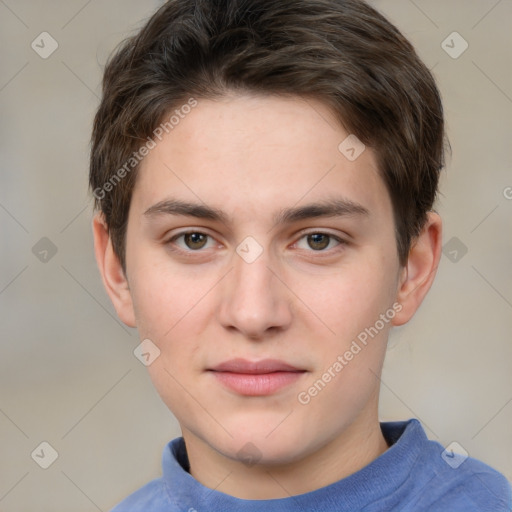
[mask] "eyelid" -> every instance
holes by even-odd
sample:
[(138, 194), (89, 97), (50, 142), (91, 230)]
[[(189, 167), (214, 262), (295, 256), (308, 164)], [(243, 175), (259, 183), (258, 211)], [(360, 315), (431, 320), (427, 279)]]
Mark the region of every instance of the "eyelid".
[(320, 228), (316, 227), (314, 228), (306, 228), (302, 230), (299, 231), (296, 235), (296, 236), (300, 237), (311, 234), (323, 234), (342, 240), (344, 236), (348, 238), (349, 236), (348, 234), (344, 235), (340, 233), (334, 233), (327, 228)]

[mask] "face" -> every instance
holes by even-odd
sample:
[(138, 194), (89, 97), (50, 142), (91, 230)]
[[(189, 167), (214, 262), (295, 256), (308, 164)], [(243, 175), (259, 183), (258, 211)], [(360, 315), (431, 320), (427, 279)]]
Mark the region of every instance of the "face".
[(375, 155), (369, 146), (354, 160), (351, 150), (342, 153), (338, 147), (349, 134), (338, 125), (327, 108), (320, 102), (295, 98), (232, 95), (216, 101), (202, 100), (151, 151), (140, 168), (130, 207), (126, 244), (127, 278), (135, 321), (141, 339), (151, 339), (161, 353), (148, 368), (156, 389), (181, 424), (184, 436), (192, 437), (232, 459), (246, 455), (243, 450), (256, 449), (261, 462), (287, 463), (309, 455), (339, 436), (377, 416), (378, 380), (393, 316), (401, 308), (396, 302), (401, 270), (398, 262), (391, 201), (376, 166)]

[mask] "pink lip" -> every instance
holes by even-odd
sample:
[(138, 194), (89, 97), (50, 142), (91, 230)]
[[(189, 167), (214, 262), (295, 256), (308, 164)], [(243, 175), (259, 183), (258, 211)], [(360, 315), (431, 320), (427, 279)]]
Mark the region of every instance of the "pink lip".
[(222, 382), (227, 387), (240, 394), (248, 396), (258, 396), (269, 395), (298, 380), (305, 371), (278, 360), (267, 359), (255, 362), (242, 359), (234, 359), (220, 364), (210, 370), (216, 378)]

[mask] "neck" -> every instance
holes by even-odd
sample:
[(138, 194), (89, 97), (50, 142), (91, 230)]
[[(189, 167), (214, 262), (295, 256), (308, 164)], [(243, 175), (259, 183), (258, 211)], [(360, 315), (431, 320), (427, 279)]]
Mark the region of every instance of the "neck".
[(254, 500), (263, 500), (283, 498), (306, 493), (327, 486), (352, 474), (363, 468), (387, 450), (388, 446), (382, 434), (376, 413), (370, 418), (359, 418), (333, 439), (302, 459), (283, 464), (272, 464), (248, 466), (240, 461), (226, 457), (187, 429), (182, 429), (190, 464), (190, 474), (204, 486), (241, 499)]

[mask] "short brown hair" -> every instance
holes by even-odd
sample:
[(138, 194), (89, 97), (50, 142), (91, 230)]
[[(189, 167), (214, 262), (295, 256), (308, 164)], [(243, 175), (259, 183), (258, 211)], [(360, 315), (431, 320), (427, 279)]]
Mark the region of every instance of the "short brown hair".
[(124, 41), (108, 61), (103, 77), (103, 96), (94, 120), (89, 177), (97, 208), (104, 214), (114, 249), (125, 271), (125, 240), (128, 215), (138, 164), (134, 157), (142, 144), (152, 141), (157, 128), (171, 111), (195, 98), (215, 99), (233, 91), (313, 97), (327, 105), (346, 129), (375, 151), (380, 173), (392, 200), (399, 261), (405, 266), (412, 240), (418, 235), (436, 198), (440, 170), (444, 165), (445, 136), (442, 103), (433, 76), (405, 37), (377, 11), (361, 0), (169, 0), (156, 12), (136, 35)]

